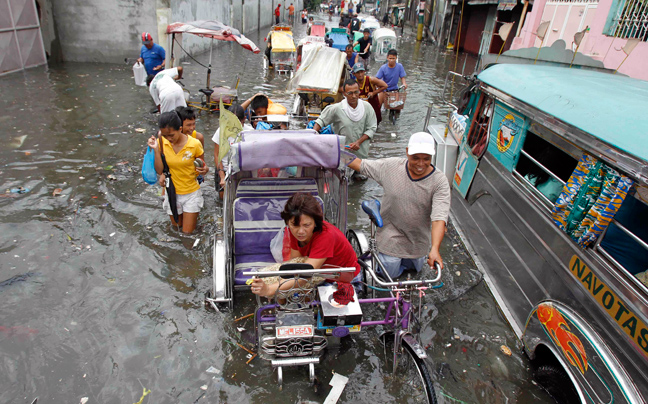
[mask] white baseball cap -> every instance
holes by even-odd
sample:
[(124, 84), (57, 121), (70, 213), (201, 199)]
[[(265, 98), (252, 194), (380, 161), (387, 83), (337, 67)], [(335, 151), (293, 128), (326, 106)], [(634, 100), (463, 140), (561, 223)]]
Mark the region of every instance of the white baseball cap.
[(435, 155), (435, 142), (433, 137), (429, 133), (423, 132), (418, 132), (411, 135), (408, 145), (408, 155), (420, 154), (427, 154), (433, 156)]

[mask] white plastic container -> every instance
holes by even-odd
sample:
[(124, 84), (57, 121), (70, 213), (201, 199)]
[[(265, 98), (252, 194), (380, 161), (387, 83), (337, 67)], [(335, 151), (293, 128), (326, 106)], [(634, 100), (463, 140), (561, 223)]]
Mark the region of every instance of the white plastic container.
[(143, 64), (139, 62), (136, 62), (133, 66), (133, 72), (135, 80), (135, 84), (139, 86), (146, 86), (146, 79), (147, 75), (146, 70)]

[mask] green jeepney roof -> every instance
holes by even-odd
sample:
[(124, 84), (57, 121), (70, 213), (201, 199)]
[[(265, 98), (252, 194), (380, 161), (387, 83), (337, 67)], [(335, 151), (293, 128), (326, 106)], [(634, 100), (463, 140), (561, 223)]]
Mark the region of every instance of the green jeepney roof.
[(549, 66), (501, 64), (489, 67), (478, 75), (480, 81), (562, 121), (594, 136), (611, 145), (648, 162), (648, 82), (617, 75), (582, 69)]

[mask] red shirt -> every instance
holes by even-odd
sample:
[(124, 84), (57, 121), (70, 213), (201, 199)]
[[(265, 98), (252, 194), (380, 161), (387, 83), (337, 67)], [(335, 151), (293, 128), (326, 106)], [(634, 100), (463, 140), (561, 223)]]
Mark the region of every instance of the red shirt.
[(311, 241), (303, 247), (299, 246), (298, 241), (290, 231), (288, 231), (290, 238), (290, 245), (291, 249), (299, 251), (302, 256), (315, 259), (326, 258), (325, 265), (329, 265), (341, 267), (355, 267), (354, 277), (358, 275), (360, 270), (356, 255), (351, 245), (341, 231), (336, 227), (324, 220), (322, 232), (314, 232)]
[(275, 10), (275, 16), (280, 16), (280, 7), (278, 6)]

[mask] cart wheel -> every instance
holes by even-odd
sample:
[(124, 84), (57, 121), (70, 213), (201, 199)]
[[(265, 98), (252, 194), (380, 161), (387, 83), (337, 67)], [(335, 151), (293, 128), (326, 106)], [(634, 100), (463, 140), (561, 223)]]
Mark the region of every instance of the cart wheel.
[(283, 387), (283, 376), (282, 367), (278, 367), (277, 369), (278, 383), (280, 392), (281, 391)]

